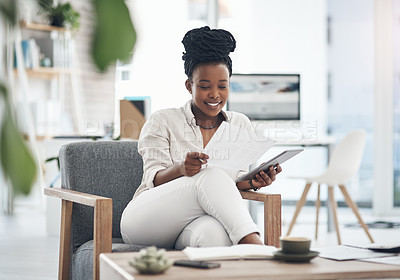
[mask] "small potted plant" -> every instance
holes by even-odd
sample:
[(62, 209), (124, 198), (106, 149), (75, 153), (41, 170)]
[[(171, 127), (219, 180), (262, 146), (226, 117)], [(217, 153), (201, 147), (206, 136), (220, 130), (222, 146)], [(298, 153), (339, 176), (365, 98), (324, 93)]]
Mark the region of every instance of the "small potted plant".
[(165, 272), (174, 262), (168, 258), (165, 254), (166, 253), (165, 249), (158, 249), (154, 246), (151, 246), (140, 250), (140, 255), (129, 262), (129, 264), (135, 268), (139, 273), (144, 274), (160, 274)]
[(75, 30), (79, 28), (79, 21), (80, 15), (77, 11), (73, 9), (72, 5), (68, 2), (62, 3), (64, 2), (58, 2), (57, 4), (53, 4), (53, 0), (39, 0), (38, 2), (42, 12), (48, 19), (50, 23), (50, 25), (60, 27), (71, 29), (76, 29)]

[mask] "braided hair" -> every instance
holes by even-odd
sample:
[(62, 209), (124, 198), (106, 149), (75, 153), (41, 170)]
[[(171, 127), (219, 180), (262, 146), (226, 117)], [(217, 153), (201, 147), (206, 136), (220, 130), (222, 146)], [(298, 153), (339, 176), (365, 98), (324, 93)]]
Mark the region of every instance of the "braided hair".
[(236, 49), (236, 41), (231, 33), (222, 29), (211, 29), (207, 26), (199, 28), (193, 29), (186, 33), (182, 41), (186, 52), (184, 52), (182, 58), (184, 62), (185, 73), (191, 80), (193, 72), (197, 66), (205, 64), (215, 64), (222, 63), (228, 67), (230, 77), (232, 74), (232, 61), (228, 54)]

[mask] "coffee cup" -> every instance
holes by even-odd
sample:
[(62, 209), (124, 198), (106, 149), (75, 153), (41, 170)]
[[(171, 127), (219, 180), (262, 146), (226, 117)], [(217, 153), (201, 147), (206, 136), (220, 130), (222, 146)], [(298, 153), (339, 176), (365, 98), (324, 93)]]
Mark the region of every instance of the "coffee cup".
[(282, 250), (283, 253), (290, 254), (306, 254), (310, 251), (311, 239), (304, 237), (299, 237), (285, 236), (287, 237), (282, 237), (280, 238), (280, 242)]

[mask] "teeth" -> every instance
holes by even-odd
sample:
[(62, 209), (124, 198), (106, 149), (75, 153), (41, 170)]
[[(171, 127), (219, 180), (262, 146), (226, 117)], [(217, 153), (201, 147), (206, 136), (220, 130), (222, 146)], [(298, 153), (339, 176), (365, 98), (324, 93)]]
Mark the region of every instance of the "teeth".
[(207, 103), (208, 105), (213, 106), (217, 106), (221, 103), (219, 102), (217, 103)]

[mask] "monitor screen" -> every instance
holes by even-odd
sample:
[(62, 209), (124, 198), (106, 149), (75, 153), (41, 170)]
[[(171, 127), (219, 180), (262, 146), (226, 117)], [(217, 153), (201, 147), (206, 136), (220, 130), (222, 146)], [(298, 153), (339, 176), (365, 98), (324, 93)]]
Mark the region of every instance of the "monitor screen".
[(227, 104), (227, 110), (239, 112), (245, 114), (252, 120), (300, 120), (300, 74), (233, 74), (230, 81), (230, 95)]

